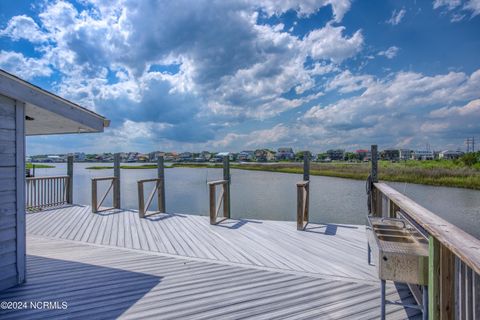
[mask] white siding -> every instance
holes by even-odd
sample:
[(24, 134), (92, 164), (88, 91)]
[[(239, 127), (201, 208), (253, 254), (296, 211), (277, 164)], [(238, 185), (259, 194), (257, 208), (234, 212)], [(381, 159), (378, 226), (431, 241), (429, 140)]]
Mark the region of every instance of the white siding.
[(17, 177), (16, 138), (16, 113), (15, 100), (0, 95), (0, 290), (14, 285), (18, 283), (17, 257), (17, 191)]

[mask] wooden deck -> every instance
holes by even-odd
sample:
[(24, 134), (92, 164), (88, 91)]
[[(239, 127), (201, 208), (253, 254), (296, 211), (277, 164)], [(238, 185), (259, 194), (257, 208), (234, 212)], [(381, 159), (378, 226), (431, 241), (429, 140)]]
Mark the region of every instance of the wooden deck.
[[(46, 317), (111, 318), (198, 319), (243, 319), (308, 319), (374, 319), (380, 316), (380, 286), (373, 267), (367, 265), (365, 230), (363, 226), (341, 225), (310, 225), (308, 232), (298, 232), (294, 222), (243, 220), (230, 220), (218, 226), (209, 225), (207, 217), (181, 214), (163, 214), (140, 220), (136, 211), (120, 210), (93, 215), (89, 206), (66, 207), (27, 215), (28, 281), (26, 285), (8, 290), (0, 294), (0, 301), (68, 301), (68, 310), (42, 310), (0, 311), (1, 319)], [(413, 299), (406, 287), (389, 284), (388, 290), (389, 299), (402, 299), (412, 304)], [(388, 319), (418, 318), (418, 312), (388, 305)]]

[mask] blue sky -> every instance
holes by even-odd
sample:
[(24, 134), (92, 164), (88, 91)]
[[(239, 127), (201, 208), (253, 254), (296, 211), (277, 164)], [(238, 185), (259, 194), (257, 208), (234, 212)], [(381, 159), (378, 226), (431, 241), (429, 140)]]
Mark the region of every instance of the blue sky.
[(181, 1), (79, 0), (72, 1), (0, 1), (0, 67), (25, 79), (93, 110), (112, 120), (111, 127), (101, 134), (37, 137), (27, 138), (27, 153), (99, 152), (168, 150), (173, 151), (237, 151), (262, 147), (276, 148), (282, 146), (319, 151), (337, 147), (352, 150), (378, 143), (381, 148), (396, 147), (451, 149), (463, 148), (463, 139), (480, 134), (480, 0), (391, 1), (297, 0)]

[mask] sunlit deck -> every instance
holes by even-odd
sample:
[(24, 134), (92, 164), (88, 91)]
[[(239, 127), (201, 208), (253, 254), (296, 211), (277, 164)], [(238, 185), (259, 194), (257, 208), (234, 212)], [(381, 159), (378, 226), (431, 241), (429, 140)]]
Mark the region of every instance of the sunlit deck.
[[(50, 318), (58, 317), (101, 318), (131, 318), (150, 317), (160, 319), (246, 318), (265, 319), (290, 318), (367, 319), (378, 318), (380, 311), (380, 286), (373, 267), (367, 264), (365, 226), (309, 224), (307, 232), (297, 232), (295, 222), (247, 220), (228, 220), (217, 226), (210, 225), (207, 217), (182, 214), (161, 214), (140, 220), (137, 211), (115, 210), (92, 214), (89, 206), (72, 206), (27, 214), (28, 282), (23, 286), (8, 290), (0, 294), (0, 300), (31, 301), (68, 301), (68, 310), (44, 310), (0, 311), (2, 319), (27, 317)], [(388, 305), (387, 310), (389, 319), (415, 318), (419, 312), (398, 306)], [(387, 290), (388, 298), (394, 300), (415, 301), (406, 287), (390, 285)]]

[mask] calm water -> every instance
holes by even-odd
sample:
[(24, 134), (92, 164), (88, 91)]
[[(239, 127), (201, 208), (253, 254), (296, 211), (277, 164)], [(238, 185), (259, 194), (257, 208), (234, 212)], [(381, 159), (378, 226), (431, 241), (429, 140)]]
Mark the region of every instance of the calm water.
[[(296, 183), (302, 179), (302, 175), (254, 171), (232, 170), (231, 201), (231, 209), (232, 217), (292, 221), (296, 219)], [(327, 177), (311, 176), (311, 189), (310, 220), (317, 222), (363, 224), (366, 211), (365, 183), (361, 181)], [(480, 239), (480, 191), (455, 188), (437, 187), (400, 183), (388, 183), (392, 186), (435, 213)], [(184, 213), (204, 215), (208, 215), (208, 192), (207, 181), (221, 179), (223, 170), (210, 168), (174, 168), (165, 170), (166, 182), (166, 204), (168, 212)], [(113, 176), (113, 170), (88, 170), (84, 168), (96, 164), (74, 163), (74, 203), (91, 204), (91, 177)], [(156, 177), (156, 169), (121, 170), (122, 208), (138, 209), (137, 190), (137, 180)], [(55, 164), (57, 168), (47, 169), (36, 169), (37, 176), (66, 174), (66, 164)], [(105, 205), (111, 206), (111, 198), (105, 201)], [(99, 193), (106, 189), (106, 183), (104, 188), (99, 187)], [(149, 193), (152, 187), (147, 187), (145, 193)]]

